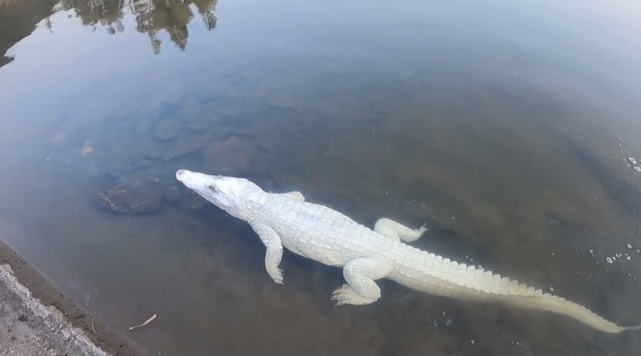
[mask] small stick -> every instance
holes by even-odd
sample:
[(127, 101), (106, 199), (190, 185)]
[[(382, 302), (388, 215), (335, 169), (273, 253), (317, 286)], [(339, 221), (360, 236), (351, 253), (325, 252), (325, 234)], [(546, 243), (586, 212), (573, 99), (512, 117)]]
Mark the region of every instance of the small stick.
[(135, 326), (129, 327), (129, 330), (131, 330), (142, 327), (146, 326), (148, 324), (155, 319), (157, 315), (155, 314), (143, 323), (139, 325)]
[(92, 317), (91, 322), (91, 327), (94, 333), (98, 334), (95, 329), (94, 326), (94, 321)]

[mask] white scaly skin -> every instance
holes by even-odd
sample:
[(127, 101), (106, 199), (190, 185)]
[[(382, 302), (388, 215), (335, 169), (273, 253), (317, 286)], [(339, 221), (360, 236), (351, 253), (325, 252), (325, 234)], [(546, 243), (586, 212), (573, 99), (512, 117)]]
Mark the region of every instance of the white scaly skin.
[(499, 301), (516, 307), (548, 311), (568, 316), (607, 333), (618, 333), (622, 331), (641, 327), (621, 327), (570, 301), (533, 288), (499, 275), (423, 251), (406, 244), (418, 239), (428, 230), (424, 227), (412, 229), (385, 218), (378, 220), (373, 230), (328, 207), (307, 202), (301, 192), (268, 193), (252, 182), (243, 178), (216, 176), (179, 169), (176, 173), (177, 180), (229, 214), (250, 224), (266, 247), (265, 267), (268, 274), (277, 284), (284, 284), (283, 273), (279, 267), (284, 248), (302, 256), (330, 266), (342, 267), (346, 283), (334, 292), (331, 298), (338, 305), (346, 304), (361, 305), (373, 303), (381, 297), (381, 291), (375, 281), (386, 278), (413, 289), (432, 294), (461, 299), (480, 301)]

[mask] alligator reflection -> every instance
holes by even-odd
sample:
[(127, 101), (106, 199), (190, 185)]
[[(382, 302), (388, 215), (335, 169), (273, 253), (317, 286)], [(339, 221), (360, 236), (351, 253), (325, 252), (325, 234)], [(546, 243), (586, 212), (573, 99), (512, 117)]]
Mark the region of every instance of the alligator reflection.
[[(214, 14), (215, 8), (218, 0), (63, 0), (54, 7), (54, 11), (69, 11), (73, 10), (85, 26), (91, 26), (95, 31), (98, 26), (105, 27), (109, 34), (115, 34), (126, 30), (122, 20), (127, 12), (131, 13), (135, 18), (136, 30), (149, 36), (154, 53), (160, 54), (162, 42), (156, 35), (163, 30), (167, 32), (171, 41), (182, 51), (186, 49), (189, 35), (187, 27), (194, 17), (193, 7), (195, 7), (207, 30), (211, 31), (216, 27), (217, 19)], [(46, 23), (48, 28), (54, 27), (49, 17)]]

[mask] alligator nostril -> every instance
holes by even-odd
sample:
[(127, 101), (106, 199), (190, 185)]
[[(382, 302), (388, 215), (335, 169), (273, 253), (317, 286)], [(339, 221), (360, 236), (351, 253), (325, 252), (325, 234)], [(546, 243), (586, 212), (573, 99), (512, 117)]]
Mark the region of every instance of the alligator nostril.
[(187, 172), (183, 169), (181, 169), (176, 172), (176, 178), (179, 179)]

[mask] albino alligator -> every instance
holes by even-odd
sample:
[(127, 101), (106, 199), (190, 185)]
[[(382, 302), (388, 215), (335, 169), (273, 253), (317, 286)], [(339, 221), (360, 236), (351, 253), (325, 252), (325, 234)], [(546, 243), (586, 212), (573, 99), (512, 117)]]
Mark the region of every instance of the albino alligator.
[(307, 202), (301, 192), (268, 193), (252, 182), (243, 178), (209, 175), (182, 169), (176, 172), (177, 180), (230, 215), (249, 223), (266, 247), (265, 266), (267, 273), (275, 283), (282, 284), (284, 280), (282, 271), (279, 267), (283, 253), (283, 247), (299, 255), (330, 266), (342, 267), (346, 284), (334, 291), (331, 298), (338, 305), (346, 304), (361, 305), (376, 302), (381, 296), (381, 291), (375, 280), (386, 278), (416, 290), (442, 296), (479, 301), (499, 301), (515, 307), (548, 311), (568, 316), (604, 332), (615, 333), (640, 327), (622, 327), (608, 321), (582, 306), (491, 272), (451, 260), (413, 247), (404, 243), (415, 241), (428, 230), (424, 227), (412, 229), (390, 219), (382, 218), (376, 222), (374, 230), (369, 229), (339, 212), (324, 206)]

